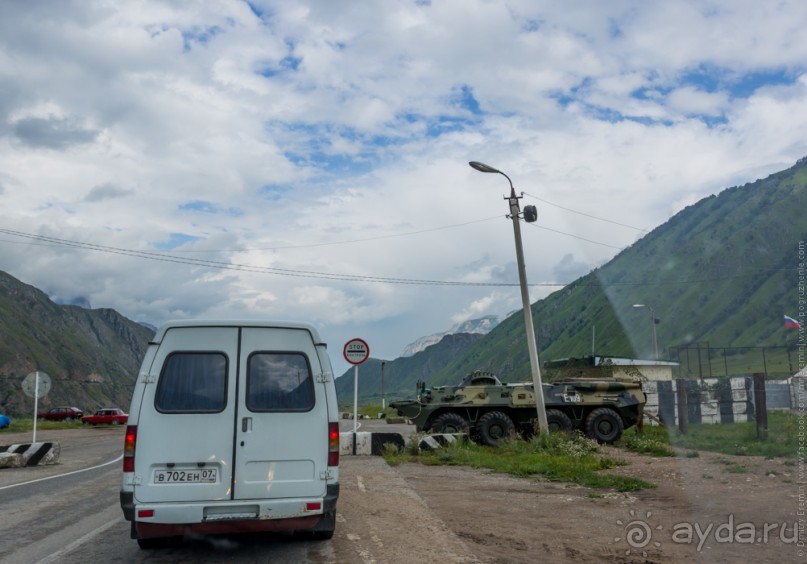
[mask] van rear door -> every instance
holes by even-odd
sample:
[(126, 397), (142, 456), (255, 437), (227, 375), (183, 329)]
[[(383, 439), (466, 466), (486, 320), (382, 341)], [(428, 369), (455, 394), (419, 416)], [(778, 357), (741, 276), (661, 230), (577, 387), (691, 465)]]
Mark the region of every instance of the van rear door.
[(326, 392), (318, 356), (311, 333), (303, 328), (246, 327), (242, 330), (239, 363), (242, 374), (238, 391), (238, 415), (236, 433), (234, 499), (256, 499), (325, 496), (326, 481), (328, 450), (328, 418)]
[(235, 327), (182, 327), (167, 329), (148, 372), (140, 376), (150, 382), (144, 387), (137, 427), (137, 451), (135, 457), (134, 497), (137, 502), (171, 502), (231, 499), (234, 422), (237, 414), (236, 395), (239, 328)]

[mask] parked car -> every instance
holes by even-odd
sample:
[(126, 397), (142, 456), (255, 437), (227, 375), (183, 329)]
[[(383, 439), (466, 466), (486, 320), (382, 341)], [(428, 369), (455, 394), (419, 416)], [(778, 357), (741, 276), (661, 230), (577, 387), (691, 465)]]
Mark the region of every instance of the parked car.
[(92, 415), (85, 416), (81, 418), (82, 423), (86, 425), (117, 425), (126, 424), (128, 420), (128, 415), (122, 409), (116, 408), (105, 408), (107, 409), (98, 410)]
[(0, 415), (0, 429), (6, 428), (10, 426), (10, 419), (7, 415), (1, 414)]
[(57, 421), (69, 421), (81, 419), (84, 414), (82, 410), (76, 407), (70, 406), (54, 407), (46, 412), (39, 413), (38, 418), (46, 420)]

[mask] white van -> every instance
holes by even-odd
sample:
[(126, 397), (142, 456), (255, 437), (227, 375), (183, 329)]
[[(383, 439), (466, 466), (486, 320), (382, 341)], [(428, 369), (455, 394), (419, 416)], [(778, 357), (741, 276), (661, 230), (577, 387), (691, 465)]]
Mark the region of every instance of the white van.
[(325, 346), (314, 327), (303, 323), (235, 321), (171, 321), (159, 329), (146, 352), (134, 390), (126, 433), (120, 499), (125, 518), (132, 522), (131, 533), (143, 549), (161, 546), (166, 539), (190, 533), (203, 534), (274, 531), (304, 531), (313, 538), (326, 539), (333, 537), (339, 485), (339, 435), (337, 402), (333, 374)]

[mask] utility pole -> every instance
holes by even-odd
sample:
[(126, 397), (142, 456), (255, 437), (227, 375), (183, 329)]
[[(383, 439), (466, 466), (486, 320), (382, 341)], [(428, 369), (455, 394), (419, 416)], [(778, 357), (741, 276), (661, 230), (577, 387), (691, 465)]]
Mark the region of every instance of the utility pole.
[[(468, 164), (476, 170), (481, 172), (502, 174), (509, 182), (511, 191), (509, 197), (504, 198), (508, 200), (510, 212), (509, 216), (512, 220), (513, 224), (518, 269), (528, 349), (531, 368), (538, 423), (540, 434), (548, 434), (548, 426), (536, 342), (527, 281), (520, 227), (521, 210), (519, 204), (519, 200), (509, 176), (499, 170), (479, 162), (473, 161)], [(525, 206), (524, 213), (524, 218), (529, 224), (537, 219), (537, 213), (534, 206)]]

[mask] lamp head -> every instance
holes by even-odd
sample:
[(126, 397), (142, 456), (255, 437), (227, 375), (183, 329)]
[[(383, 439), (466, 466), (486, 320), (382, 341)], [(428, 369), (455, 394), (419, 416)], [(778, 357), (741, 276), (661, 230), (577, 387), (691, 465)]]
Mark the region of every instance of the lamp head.
[(474, 161), (470, 161), (469, 164), (471, 167), (478, 171), (488, 173), (500, 173), (500, 171), (490, 166), (480, 162)]

